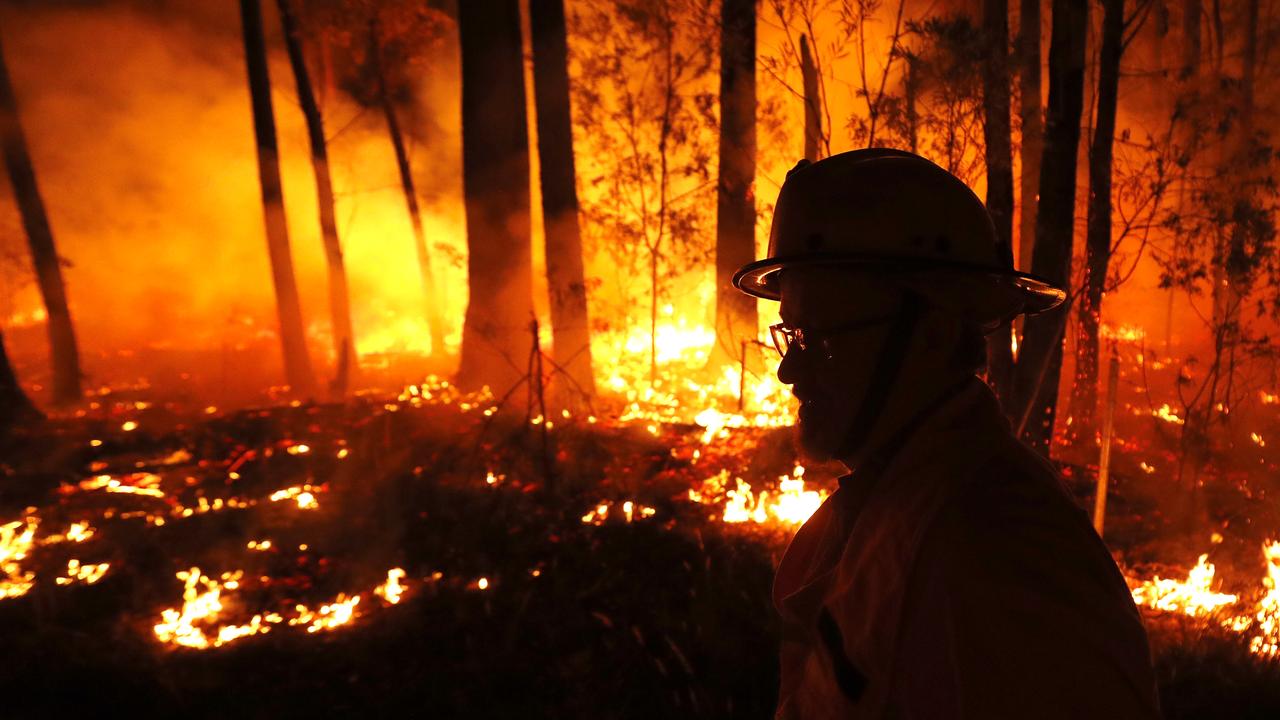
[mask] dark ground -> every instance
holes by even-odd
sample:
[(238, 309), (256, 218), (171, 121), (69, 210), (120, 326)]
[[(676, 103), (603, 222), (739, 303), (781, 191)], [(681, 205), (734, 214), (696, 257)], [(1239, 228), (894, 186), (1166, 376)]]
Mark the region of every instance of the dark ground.
[[(774, 563), (790, 531), (725, 524), (687, 498), (687, 490), (725, 466), (755, 481), (788, 472), (793, 461), (785, 431), (749, 431), (693, 462), (697, 428), (666, 427), (658, 438), (638, 426), (568, 421), (551, 432), (553, 483), (544, 482), (541, 428), (429, 403), (420, 407), (368, 399), (341, 406), (279, 407), (225, 414), (106, 403), (99, 412), (18, 433), (0, 446), (0, 520), (17, 519), (31, 505), (50, 530), (89, 518), (99, 534), (82, 545), (42, 548), (31, 558), (38, 584), (24, 597), (0, 601), (0, 635), (8, 652), (0, 674), (6, 716), (112, 715), (206, 717), (351, 717), (584, 718), (769, 717), (775, 697), (777, 629), (768, 598)], [(162, 609), (180, 604), (181, 584), (173, 574), (194, 564), (210, 572), (243, 568), (247, 578), (235, 600), (253, 608), (287, 608), (373, 587), (395, 566), (406, 569), (408, 590), (402, 603), (389, 607), (367, 596), (353, 626), (315, 634), (288, 627), (211, 650), (169, 649), (150, 632)], [(1280, 718), (1280, 666), (1250, 656), (1242, 638), (1190, 619), (1148, 617), (1168, 718)], [(286, 501), (173, 518), (174, 509), (219, 497), (263, 499), (275, 490), (305, 482), (316, 486), (320, 509), (306, 512)], [(149, 471), (161, 476), (166, 498), (59, 490), (97, 474)], [(111, 562), (111, 571), (96, 585), (55, 586), (48, 568), (64, 567), (69, 553), (87, 562)], [(580, 518), (599, 501), (633, 499), (656, 508), (652, 518), (589, 524)], [(1143, 501), (1127, 499), (1119, 482), (1114, 542), (1129, 543), (1143, 532)], [(170, 517), (162, 528), (121, 516), (131, 509)], [(270, 553), (248, 552), (246, 540), (267, 537), (277, 545)], [(243, 622), (250, 611), (228, 602), (228, 621)], [(813, 468), (806, 478), (824, 485), (832, 475)], [(283, 449), (305, 441), (312, 451), (296, 456)], [(181, 447), (193, 457), (165, 465)], [(137, 431), (121, 431), (125, 418), (140, 422)], [(504, 476), (492, 486), (484, 481), (489, 470)]]

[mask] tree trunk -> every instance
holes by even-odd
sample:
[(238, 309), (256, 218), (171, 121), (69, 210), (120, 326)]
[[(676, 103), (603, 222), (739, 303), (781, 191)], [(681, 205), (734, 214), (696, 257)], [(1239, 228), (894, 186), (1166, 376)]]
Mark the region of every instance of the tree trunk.
[(590, 342), (590, 328), (580, 228), (569, 91), (568, 60), (564, 0), (530, 0), (529, 8), (533, 57), (534, 92), (545, 241), (545, 255), (553, 336), (554, 361), (584, 395), (591, 396), (595, 391)]
[(919, 137), (919, 121), (918, 110), (919, 82), (916, 56), (907, 53), (904, 58), (904, 90), (905, 116), (908, 133), (908, 149), (913, 153), (918, 153)]
[(1121, 57), (1123, 50), (1124, 0), (1102, 0), (1104, 12), (1099, 63), (1095, 130), (1089, 153), (1089, 191), (1086, 230), (1086, 272), (1085, 285), (1078, 308), (1078, 331), (1075, 356), (1075, 375), (1071, 399), (1072, 434), (1088, 442), (1092, 442), (1097, 400), (1100, 313), (1111, 253), (1112, 233), (1112, 171)]
[(320, 226), (328, 270), (329, 301), (337, 372), (330, 386), (337, 395), (346, 394), (350, 373), (357, 368), (349, 300), (348, 287), (343, 254), (335, 218), (335, 203), (322, 118), (307, 68), (297, 21), (288, 0), (277, 0), (288, 53), (297, 89), (298, 100), (306, 121), (313, 171), (316, 184)]
[(488, 384), (499, 396), (523, 376), (529, 349), (527, 329), (532, 318), (529, 162), (519, 0), (470, 0), (458, 4), (462, 70), (462, 129), (464, 196), (469, 252), (468, 260), (470, 300), (465, 317), (459, 383), (472, 388)]
[(310, 395), (316, 389), (305, 338), (301, 310), (292, 261), (279, 171), (278, 152), (267, 60), (259, 0), (240, 0), (241, 17), (257, 150), (260, 186), (263, 204), (267, 242), (277, 302), (278, 315), (287, 382), (295, 394)]
[(6, 167), (27, 238), (38, 286), (46, 309), (53, 381), (52, 386), (54, 402), (60, 405), (74, 403), (81, 398), (81, 376), (78, 346), (70, 313), (59, 258), (20, 120), (16, 95), (0, 47), (0, 138)]
[(805, 123), (804, 127), (805, 147), (804, 157), (811, 162), (821, 159), (823, 131), (821, 124), (821, 102), (817, 69), (810, 51), (807, 37), (801, 34), (800, 41), (801, 69), (805, 108)]
[[(1032, 269), (1034, 273), (1064, 288), (1069, 288), (1072, 253), (1077, 160), (1083, 97), (1087, 4), (1078, 0), (1052, 0), (1053, 24), (1049, 57), (1050, 83), (1046, 122), (1045, 143), (1040, 175), (1040, 195)], [(1067, 302), (1051, 311), (1026, 319), (1024, 326), (1024, 337), (1016, 370), (1014, 391), (1020, 426), (1026, 440), (1047, 455), (1053, 431), (1062, 358), (1064, 330), (1071, 297)]]
[(1227, 324), (1223, 336), (1230, 347), (1227, 367), (1227, 379), (1223, 399), (1228, 408), (1232, 405), (1237, 351), (1243, 334), (1242, 310), (1253, 285), (1254, 265), (1249, 216), (1259, 210), (1255, 190), (1259, 182), (1258, 157), (1262, 155), (1253, 146), (1254, 109), (1258, 40), (1259, 0), (1246, 0), (1245, 22), (1242, 31), (1246, 38), (1243, 52), (1238, 125), (1231, 146), (1230, 158), (1234, 188), (1234, 212), (1227, 238), (1222, 274), (1225, 280), (1221, 293), (1224, 297), (1223, 321)]
[(372, 63), (378, 92), (378, 100), (386, 122), (393, 147), (406, 206), (411, 224), (424, 292), (425, 312), (433, 355), (442, 356), (444, 352), (444, 324), (441, 298), (432, 265), (408, 153), (393, 102), (387, 87), (381, 60), (376, 23), (371, 21), (369, 35), (369, 58)]
[(43, 419), (43, 415), (30, 400), (21, 387), (11, 366), (4, 343), (3, 331), (0, 331), (0, 433), (4, 433), (7, 429), (22, 424), (34, 422)]
[(732, 278), (737, 269), (755, 259), (755, 211), (752, 187), (756, 168), (756, 84), (755, 80), (756, 24), (755, 0), (724, 0), (721, 20), (720, 125), (717, 197), (716, 264), (717, 298), (716, 341), (721, 356), (727, 360), (738, 356), (742, 343), (755, 340), (757, 332), (756, 300), (732, 287)]
[(1035, 240), (1041, 158), (1043, 151), (1043, 122), (1041, 100), (1041, 23), (1040, 0), (1020, 0), (1019, 71), (1021, 135), (1021, 163), (1018, 267), (1025, 271), (1030, 271)]
[[(1008, 0), (983, 0), (983, 24), (987, 50), (983, 76), (984, 139), (987, 171), (987, 208), (993, 220), (1001, 253), (1009, 267), (1013, 268), (1012, 235), (1014, 200), (1013, 191), (1010, 86), (1008, 64)], [(1006, 412), (1011, 405), (1013, 361), (1009, 323), (998, 327), (988, 338), (988, 377)]]
[(1201, 21), (1202, 7), (1201, 0), (1183, 0), (1183, 47), (1182, 66), (1180, 72), (1180, 78), (1184, 80), (1191, 78), (1198, 74), (1201, 51)]

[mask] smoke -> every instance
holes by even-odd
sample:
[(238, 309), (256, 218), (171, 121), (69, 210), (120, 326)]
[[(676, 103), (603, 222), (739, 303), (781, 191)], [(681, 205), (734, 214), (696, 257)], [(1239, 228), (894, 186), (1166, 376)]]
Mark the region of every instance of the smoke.
[[(92, 376), (95, 356), (136, 348), (221, 349), (262, 343), (275, 329), (275, 305), (266, 250), (249, 101), (236, 3), (196, 2), (18, 3), (1, 7), (5, 51), (36, 170), (65, 269), (73, 316)], [(324, 109), (358, 348), (367, 354), (410, 346), (426, 350), (421, 281), (392, 150), (381, 116), (329, 91)], [(455, 76), (443, 71), (424, 73), (419, 105), (406, 114), (418, 184), (428, 202), (424, 213), (429, 245), (437, 245), (435, 269), (448, 294), (445, 317), (461, 318), (465, 302), (465, 238), (461, 216)], [(327, 283), (306, 134), (272, 2), (264, 2), (274, 101), (292, 251), (312, 350), (323, 368), (330, 358)], [(42, 332), (23, 333), (22, 324), (40, 307), (8, 181), (0, 190), (0, 318), (19, 354), (43, 354)], [(430, 131), (413, 127), (429, 115)]]

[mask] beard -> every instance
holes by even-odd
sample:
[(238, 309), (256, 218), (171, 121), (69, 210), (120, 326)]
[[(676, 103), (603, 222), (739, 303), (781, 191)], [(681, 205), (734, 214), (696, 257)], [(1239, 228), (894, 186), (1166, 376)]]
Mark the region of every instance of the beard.
[(848, 418), (832, 402), (819, 399), (812, 399), (801, 402), (796, 429), (796, 437), (802, 456), (811, 462), (820, 463), (834, 459), (847, 433)]

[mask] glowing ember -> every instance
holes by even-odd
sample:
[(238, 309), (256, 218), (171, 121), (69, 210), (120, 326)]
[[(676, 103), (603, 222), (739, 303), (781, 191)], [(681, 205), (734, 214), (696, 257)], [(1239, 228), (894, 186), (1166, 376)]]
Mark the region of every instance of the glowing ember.
[(643, 505), (627, 500), (620, 504), (609, 501), (602, 501), (598, 505), (580, 518), (584, 524), (603, 525), (609, 517), (611, 509), (620, 507), (621, 515), (625, 522), (629, 523), (638, 518), (646, 518), (653, 517), (657, 512), (655, 508)]
[[(199, 568), (194, 567), (189, 570), (177, 573), (177, 578), (184, 581), (183, 604), (182, 609), (166, 609), (161, 612), (162, 621), (154, 626), (153, 631), (160, 642), (195, 648), (206, 648), (212, 645), (203, 629), (197, 627), (195, 623), (212, 624), (223, 609), (221, 600), (222, 584), (201, 574)], [(215, 648), (225, 642), (219, 633), (211, 643)]]
[(96, 531), (86, 522), (78, 522), (72, 524), (65, 533), (48, 535), (40, 540), (40, 545), (46, 545), (64, 542), (72, 542), (77, 543), (86, 541), (94, 535)]
[(375, 588), (374, 593), (390, 604), (397, 604), (400, 600), (405, 590), (405, 586), (401, 583), (406, 574), (404, 570), (400, 568), (394, 568), (388, 571), (386, 582)]
[(332, 629), (349, 623), (354, 617), (354, 611), (361, 599), (360, 594), (349, 598), (345, 594), (340, 593), (332, 603), (322, 605), (318, 611), (312, 611), (301, 603), (295, 606), (298, 616), (288, 621), (290, 625), (306, 625), (308, 633)]
[(287, 500), (294, 500), (300, 509), (314, 509), (318, 508), (318, 502), (315, 497), (314, 493), (316, 489), (308, 484), (301, 486), (296, 486), (277, 491), (269, 496), (269, 501), (276, 502)]
[(165, 494), (158, 486), (162, 480), (159, 476), (151, 473), (138, 473), (117, 478), (110, 475), (98, 475), (88, 480), (80, 482), (77, 487), (83, 491), (90, 491), (104, 489), (110, 493), (132, 494), (163, 498)]
[(55, 578), (56, 585), (66, 585), (78, 582), (93, 584), (99, 581), (107, 572), (109, 568), (109, 563), (89, 564), (82, 564), (78, 559), (70, 559), (68, 563), (66, 575)]
[(1167, 402), (1159, 408), (1151, 412), (1152, 415), (1166, 422), (1178, 425), (1185, 424), (1185, 420), (1176, 414)]

